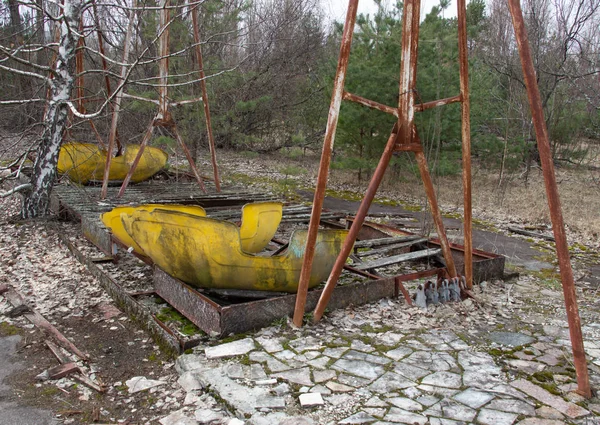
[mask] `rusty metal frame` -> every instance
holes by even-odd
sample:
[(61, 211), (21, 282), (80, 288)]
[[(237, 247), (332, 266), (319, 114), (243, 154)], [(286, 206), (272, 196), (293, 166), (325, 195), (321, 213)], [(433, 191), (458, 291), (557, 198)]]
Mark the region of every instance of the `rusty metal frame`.
[(549, 140), (540, 94), (521, 7), (519, 0), (508, 0), (508, 4), (511, 15), (521, 62), (523, 73), (535, 131), (546, 191), (553, 229), (566, 309), (578, 386), (577, 392), (587, 398), (591, 398), (591, 390), (585, 353), (580, 319), (572, 269), (569, 254), (569, 249), (564, 224)]
[[(105, 199), (108, 191), (108, 181), (113, 149), (117, 135), (117, 128), (118, 122), (124, 90), (124, 86), (121, 85), (115, 95), (115, 99), (112, 112), (111, 125), (109, 132), (109, 136), (106, 161), (103, 176), (103, 180), (101, 192), (101, 199)], [(132, 9), (130, 13), (127, 30), (124, 42), (123, 59), (123, 65), (121, 68), (120, 79), (121, 83), (124, 83), (127, 73), (127, 68), (125, 65), (128, 61), (134, 24), (137, 14), (136, 12), (137, 0), (133, 0)]]
[[(168, 81), (169, 73), (168, 69), (169, 57), (169, 47), (170, 19), (169, 0), (160, 0), (159, 39), (159, 49), (160, 53), (159, 70), (159, 88), (158, 111), (155, 117), (147, 129), (137, 154), (122, 184), (117, 196), (122, 197), (137, 167), (145, 149), (156, 127), (163, 127), (168, 129), (174, 134), (177, 141), (183, 150), (187, 160), (198, 183), (202, 191), (206, 193), (206, 189), (202, 177), (199, 173), (194, 160), (189, 150), (178, 132), (176, 124), (171, 115), (169, 110), (170, 102), (168, 98)], [(105, 169), (105, 178), (108, 174), (108, 170)]]
[(214, 138), (212, 130), (210, 110), (208, 98), (208, 92), (206, 86), (206, 76), (205, 76), (199, 29), (197, 13), (198, 5), (195, 8), (191, 10), (194, 40), (196, 47), (196, 56), (198, 63), (199, 69), (200, 85), (202, 93), (202, 101), (204, 108), (204, 112), (208, 138), (215, 186), (218, 193), (221, 189), (216, 156), (216, 152)]
[(418, 42), (420, 19), (420, 0), (404, 0), (402, 38), (402, 55), (400, 67), (399, 102), (396, 108), (381, 104), (345, 91), (344, 87), (359, 0), (349, 0), (328, 119), (307, 241), (303, 266), (300, 277), (293, 321), (296, 326), (302, 326), (310, 273), (314, 255), (314, 246), (319, 225), (340, 108), (342, 100), (348, 100), (392, 115), (398, 118), (352, 224), (348, 237), (338, 257), (314, 312), (314, 321), (320, 320), (327, 306), (345, 263), (357, 238), (384, 174), (394, 153), (400, 151), (414, 152), (439, 238), (449, 275), (453, 277), (457, 274), (427, 163), (414, 122), (415, 112), (457, 102), (462, 102), (463, 174), (465, 205), (465, 271), (468, 283), (472, 285), (471, 194), (469, 101), (468, 78), (468, 66), (466, 54), (466, 10), (463, 0), (458, 7), (461, 95), (416, 105), (415, 100)]
[[(94, 260), (87, 257), (70, 242), (66, 236), (62, 234), (62, 240), (79, 260), (86, 265), (108, 293), (127, 314), (149, 331), (161, 346), (176, 354), (196, 344), (197, 340), (185, 341), (177, 336), (136, 299), (137, 295), (155, 293), (163, 298), (203, 330), (224, 335), (234, 332), (243, 332), (269, 324), (275, 320), (293, 313), (296, 295), (288, 294), (262, 300), (255, 300), (229, 305), (218, 304), (207, 295), (166, 275), (159, 270), (155, 270), (155, 291), (128, 293), (113, 279), (99, 268)], [(59, 185), (53, 193), (51, 199), (51, 208), (62, 217), (80, 223), (82, 234), (101, 251), (114, 261), (118, 260), (117, 243), (100, 220), (99, 213), (110, 209), (111, 205), (97, 203), (99, 188), (89, 188), (93, 193), (87, 197), (82, 197), (78, 189), (72, 186)], [(409, 274), (387, 277), (345, 266), (345, 270), (368, 280), (336, 287), (335, 297), (329, 308), (340, 308), (358, 304), (372, 302), (385, 297), (399, 297), (401, 293), (408, 304), (413, 302), (402, 282), (424, 277), (447, 275), (446, 268), (435, 268)], [(191, 200), (206, 207), (235, 207), (267, 195), (243, 193), (226, 193), (203, 195), (199, 193), (196, 185), (188, 184), (189, 191), (181, 193), (157, 192), (155, 185), (139, 185), (127, 192), (127, 202), (151, 201), (155, 202), (180, 203)], [(361, 239), (388, 237), (396, 232), (399, 236), (412, 234), (393, 227), (366, 222), (361, 231)], [(503, 275), (503, 257), (484, 252), (476, 262), (496, 274), (495, 279)], [(313, 310), (322, 292), (317, 289), (309, 291), (306, 307)], [(344, 228), (344, 224), (323, 220), (322, 225), (337, 228)], [(290, 212), (291, 218), (303, 212), (294, 208)], [(151, 259), (138, 256), (143, 261), (152, 266)], [(460, 246), (452, 246), (453, 251), (460, 250)], [(346, 222), (351, 221), (353, 217), (346, 217)], [(273, 240), (281, 245), (286, 242)]]
[[(162, 127), (171, 131), (182, 149), (194, 176), (201, 190), (206, 194), (207, 191), (203, 181), (203, 177), (199, 172), (192, 155), (182, 138), (169, 111), (169, 106), (176, 106), (184, 102), (171, 102), (168, 97), (169, 57), (169, 27), (170, 23), (169, 0), (161, 0), (160, 4), (159, 43), (160, 58), (159, 63), (159, 98), (157, 102), (152, 102), (158, 104), (158, 112), (146, 130), (136, 156), (122, 184), (117, 197), (122, 197), (140, 161), (146, 146), (149, 142), (156, 127)], [(202, 94), (201, 100), (203, 104), (209, 141), (209, 145), (215, 186), (217, 192), (221, 191), (215, 147), (210, 115), (203, 63), (196, 12), (196, 7), (192, 11), (192, 16), (196, 55), (199, 66), (200, 83)], [(119, 112), (117, 108), (124, 94), (121, 93), (116, 102), (111, 129), (111, 136), (103, 180), (102, 199), (106, 197), (112, 150), (111, 142), (116, 134), (116, 129)], [(124, 80), (125, 66), (121, 74), (121, 79)], [(128, 27), (127, 39), (132, 36)]]

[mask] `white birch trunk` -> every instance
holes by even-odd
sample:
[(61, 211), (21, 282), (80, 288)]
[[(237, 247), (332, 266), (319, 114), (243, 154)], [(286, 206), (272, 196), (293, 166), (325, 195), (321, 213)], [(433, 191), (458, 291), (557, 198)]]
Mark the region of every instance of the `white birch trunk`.
[(73, 30), (78, 30), (82, 9), (83, 0), (64, 0), (62, 18), (60, 24), (60, 41), (54, 78), (50, 81), (51, 91), (48, 109), (44, 118), (44, 129), (34, 165), (32, 176), (30, 181), (31, 187), (24, 200), (21, 213), (23, 218), (31, 218), (47, 215), (51, 192), (55, 178), (59, 152), (67, 123), (68, 109), (67, 102), (70, 98), (75, 79), (74, 70), (75, 51), (77, 43), (77, 37)]

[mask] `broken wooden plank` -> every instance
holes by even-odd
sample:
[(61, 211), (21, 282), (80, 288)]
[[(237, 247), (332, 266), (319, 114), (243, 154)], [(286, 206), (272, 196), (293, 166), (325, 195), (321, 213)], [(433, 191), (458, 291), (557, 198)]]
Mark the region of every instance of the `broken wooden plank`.
[[(105, 390), (104, 386), (97, 384), (90, 379), (81, 368), (78, 367), (78, 374), (73, 376), (73, 379), (78, 381), (83, 384), (99, 392), (104, 392)], [(61, 365), (75, 364), (70, 357), (64, 354), (58, 346), (51, 341), (47, 340), (45, 342), (48, 347), (52, 352), (58, 360)]]
[(408, 236), (394, 237), (389, 237), (374, 239), (363, 240), (355, 242), (354, 248), (370, 248), (389, 245), (393, 244), (406, 242), (411, 241), (423, 238), (418, 235), (406, 235)]
[(356, 256), (360, 257), (364, 257), (381, 254), (385, 254), (393, 250), (412, 246), (420, 243), (427, 242), (428, 238), (421, 238), (410, 241), (396, 244), (389, 245), (383, 248), (377, 249), (361, 252), (356, 253)]
[(46, 339), (45, 343), (57, 359), (61, 364), (70, 363), (71, 359), (63, 353), (62, 352), (58, 346), (51, 341)]
[[(291, 216), (289, 218), (284, 216), (281, 221), (283, 223), (296, 223), (307, 222), (310, 220), (311, 214), (301, 214), (297, 215)], [(333, 213), (329, 214), (323, 214), (320, 218), (324, 220), (339, 219), (344, 218), (346, 214), (336, 214)]]
[(367, 270), (399, 263), (401, 262), (419, 259), (428, 257), (436, 255), (440, 253), (442, 249), (429, 249), (407, 253), (389, 257), (385, 257), (380, 259), (356, 265), (355, 267), (360, 270)]
[[(26, 312), (22, 315), (25, 317), (32, 323), (47, 333), (55, 337), (60, 344), (66, 349), (75, 354), (83, 360), (87, 360), (88, 356), (81, 351), (56, 328), (39, 313), (34, 308), (29, 308), (29, 312)], [(15, 308), (26, 304), (22, 296), (13, 288), (9, 287), (8, 291), (4, 292), (4, 296)]]
[(90, 379), (90, 378), (83, 374), (73, 375), (73, 379), (78, 381), (83, 384), (101, 393), (106, 391), (106, 389), (102, 386), (97, 384)]
[(62, 378), (74, 372), (79, 372), (80, 370), (79, 366), (73, 362), (61, 364), (51, 368), (47, 370), (49, 379), (54, 380)]
[(551, 236), (544, 234), (526, 230), (520, 228), (514, 227), (508, 227), (508, 230), (511, 232), (527, 236), (543, 239), (548, 241), (555, 242), (555, 240), (553, 236)]

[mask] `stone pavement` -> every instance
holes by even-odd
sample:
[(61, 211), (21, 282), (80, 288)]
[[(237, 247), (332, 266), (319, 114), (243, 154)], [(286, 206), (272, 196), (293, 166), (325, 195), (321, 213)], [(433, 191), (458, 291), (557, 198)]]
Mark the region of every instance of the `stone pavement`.
[[(404, 305), (403, 300), (382, 300), (377, 304), (328, 313), (321, 323), (296, 329), (288, 324), (274, 325), (234, 341), (198, 347), (194, 353), (181, 356), (175, 364), (180, 375), (179, 383), (187, 393), (183, 407), (160, 421), (162, 425), (211, 424), (285, 425), (299, 424), (411, 424), (454, 425), (472, 423), (487, 425), (511, 425), (600, 424), (598, 399), (585, 400), (575, 393), (575, 376), (560, 292), (548, 289), (531, 291), (533, 283), (525, 277), (513, 284), (498, 282), (478, 294), (481, 304), (469, 300), (422, 310)], [(600, 324), (596, 321), (583, 328), (593, 388), (600, 384)]]

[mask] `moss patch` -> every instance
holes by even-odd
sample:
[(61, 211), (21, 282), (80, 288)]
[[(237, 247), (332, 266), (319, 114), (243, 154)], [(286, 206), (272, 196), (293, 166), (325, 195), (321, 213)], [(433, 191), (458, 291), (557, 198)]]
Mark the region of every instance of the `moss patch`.
[(21, 333), (21, 329), (17, 327), (6, 322), (0, 322), (0, 335), (5, 336), (19, 335)]

